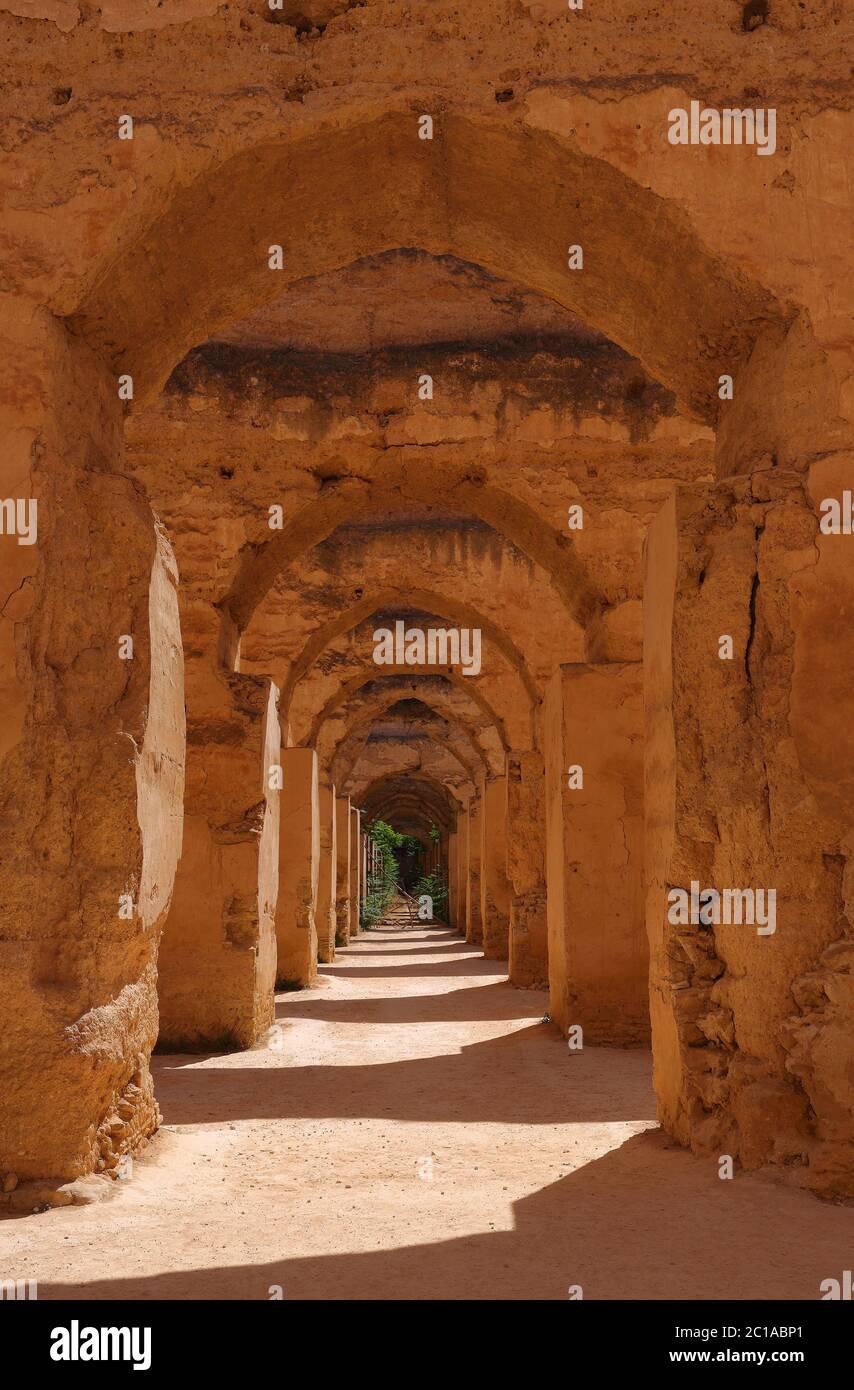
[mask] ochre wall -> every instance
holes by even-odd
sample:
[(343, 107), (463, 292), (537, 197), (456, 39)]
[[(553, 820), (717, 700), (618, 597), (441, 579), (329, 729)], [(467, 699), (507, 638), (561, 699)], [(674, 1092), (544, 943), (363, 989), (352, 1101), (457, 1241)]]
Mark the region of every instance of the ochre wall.
[[(550, 1016), (563, 1031), (580, 1024), (587, 1043), (629, 1045), (649, 1042), (648, 976), (649, 962), (643, 902), (643, 736), (642, 668), (640, 663), (562, 666), (551, 680), (546, 697), (546, 749)], [(570, 786), (568, 768), (581, 768), (582, 785)]]
[[(209, 933), (202, 973), (240, 993), (240, 1027), (255, 1033), (269, 1016), (275, 811), (260, 782), (269, 681), (284, 689), (284, 756), (311, 759), (327, 709), (370, 674), (371, 603), (410, 602), (420, 613), (482, 619), (490, 650), (452, 741), (473, 762), (453, 794), (393, 752), (382, 763), (402, 806), (416, 779), (434, 814), (457, 820), (463, 874), (471, 881), (480, 841), (462, 847), (469, 780), (506, 752), (510, 974), (518, 985), (544, 985), (568, 887), (560, 842), (544, 761), (559, 721), (544, 710), (545, 688), (559, 666), (637, 661), (644, 619), (646, 913), (655, 1076), (663, 1125), (700, 1152), (729, 1151), (827, 1193), (852, 1193), (851, 823), (854, 812), (850, 538), (818, 531), (821, 502), (852, 484), (854, 426), (850, 45), (852, 20), (834, 0), (776, 0), (754, 30), (730, 0), (711, 0), (683, 14), (626, 0), (572, 14), (555, 0), (495, 7), (478, 1), (437, 21), (435, 4), (316, 3), (314, 30), (278, 22), (257, 2), (150, 4), (0, 3), (6, 87), (0, 106), (13, 148), (4, 213), (4, 490), (39, 502), (39, 545), (0, 547), (2, 925), (3, 1167), (22, 1176), (67, 1177), (115, 1162), (158, 1123), (147, 1063), (157, 1033), (156, 962), (161, 929), (165, 1020), (170, 958)], [(300, 981), (314, 972), (315, 810), (285, 778), (276, 918), (280, 938), (301, 918)], [(777, 151), (669, 145), (668, 112), (695, 99), (723, 106), (736, 91), (777, 112)], [(777, 889), (778, 931), (673, 931), (666, 893), (695, 881)], [(407, 274), (422, 275), (422, 334), (407, 338), (395, 309)], [(235, 977), (222, 921), (249, 930)], [(360, 544), (378, 570), (376, 596), (354, 576)], [(350, 924), (359, 876), (358, 812), (352, 809)], [(281, 334), (271, 355), (256, 316), (263, 311)], [(436, 288), (466, 280), (479, 307)], [(584, 505), (584, 530), (567, 532), (567, 507)], [(134, 377), (133, 403), (118, 402), (118, 374)], [(282, 501), (286, 525), (271, 534), (267, 508)], [(134, 115), (134, 140), (116, 139), (121, 113)], [(433, 113), (434, 140), (418, 140), (419, 114)], [(115, 657), (123, 633), (134, 635), (133, 662)], [(424, 371), (438, 386), (430, 403), (416, 397)], [(283, 245), (284, 271), (268, 269), (269, 244)], [(212, 1018), (170, 1022), (201, 1037)], [(572, 243), (584, 244), (583, 273), (566, 263)], [(718, 659), (719, 634), (733, 636), (733, 661)], [(412, 575), (399, 563), (404, 532), (410, 537)], [(733, 400), (718, 396), (720, 374), (733, 375)], [(134, 913), (119, 919), (115, 905), (127, 889)], [(476, 890), (464, 926), (478, 934)]]

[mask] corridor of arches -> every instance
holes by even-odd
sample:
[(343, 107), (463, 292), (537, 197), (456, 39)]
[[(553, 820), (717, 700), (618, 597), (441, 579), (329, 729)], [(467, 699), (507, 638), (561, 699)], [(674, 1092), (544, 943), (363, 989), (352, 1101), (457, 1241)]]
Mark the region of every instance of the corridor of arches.
[[(182, 855), (158, 961), (159, 1047), (251, 1046), (269, 1025), (273, 988), (309, 987), (365, 918), (375, 821), (423, 841), (423, 873), (436, 872), (445, 919), (491, 959), (504, 960), (513, 985), (552, 988), (552, 1016), (565, 1031), (574, 1022), (592, 1043), (649, 1045), (648, 960), (642, 886), (642, 550), (645, 530), (673, 473), (692, 481), (710, 474), (713, 431), (679, 415), (673, 396), (614, 344), (536, 292), (453, 256), (403, 248), (360, 259), (289, 288), (189, 351), (151, 403), (127, 420), (127, 455), (178, 555), (188, 735)], [(583, 814), (594, 855), (580, 876), (566, 874), (573, 808), (566, 768), (587, 764)], [(564, 466), (543, 466), (555, 446)], [(604, 732), (605, 752), (588, 752)]]
[[(415, 1286), (418, 1247), (435, 1246), (429, 1279), (464, 1290), (497, 1264), (520, 1297), (562, 1297), (574, 1278), (566, 1227), (537, 1274), (537, 1245), (559, 1211), (574, 1222), (591, 1288), (612, 1277), (626, 1227), (615, 1214), (601, 1264), (593, 1258), (600, 1196), (616, 1191), (635, 1244), (606, 1297), (642, 1297), (649, 1193), (671, 1182), (709, 1221), (710, 1297), (732, 1274), (715, 1230), (752, 1245), (743, 1296), (760, 1297), (769, 1180), (784, 1186), (793, 1229), (816, 1222), (818, 1265), (795, 1269), (787, 1296), (801, 1296), (822, 1260), (838, 1262), (812, 1196), (854, 1197), (850, 896), (851, 736), (835, 634), (851, 600), (851, 570), (816, 520), (821, 497), (842, 491), (853, 439), (844, 340), (817, 311), (836, 283), (833, 265), (801, 285), (733, 219), (730, 242), (717, 236), (715, 189), (683, 160), (660, 181), (624, 155), (626, 135), (606, 152), (560, 106), (442, 99), (428, 140), (393, 71), (370, 98), (329, 80), (330, 108), (293, 98), (250, 114), (227, 90), (203, 140), (181, 87), (165, 134), (141, 115), (133, 148), (105, 154), (100, 124), (64, 127), (81, 201), (107, 195), (86, 218), (60, 197), (30, 216), (21, 175), (23, 259), (5, 317), (10, 467), (39, 504), (39, 546), (3, 549), (2, 994), (6, 1015), (0, 1166), (10, 1213), (52, 1207), (32, 1258), (66, 1234), (126, 1225), (138, 1243), (137, 1292), (156, 1297), (157, 1191), (181, 1194), (201, 1224), (204, 1262), (173, 1241), (165, 1296), (253, 1296), (257, 1281), (388, 1297), (397, 1276)], [(278, 1184), (313, 1205), (287, 1271), (264, 1235), (226, 1263), (202, 1217), (219, 1162), (228, 1198), (257, 1217)], [(775, 928), (673, 917), (672, 893), (774, 893)], [(53, 1287), (97, 1297), (115, 1290), (82, 1258)], [(742, 1195), (722, 1213), (716, 1165), (724, 1155), (745, 1175)], [(664, 159), (644, 89), (626, 121)], [(383, 890), (385, 826), (401, 838), (398, 888)], [(489, 1167), (481, 1207), (460, 1176)], [(654, 1280), (654, 1297), (679, 1296), (680, 1271)], [(344, 1221), (354, 1242), (339, 1263), (331, 1237)], [(28, 157), (52, 158), (38, 127)], [(430, 1205), (447, 1175), (450, 1209)]]

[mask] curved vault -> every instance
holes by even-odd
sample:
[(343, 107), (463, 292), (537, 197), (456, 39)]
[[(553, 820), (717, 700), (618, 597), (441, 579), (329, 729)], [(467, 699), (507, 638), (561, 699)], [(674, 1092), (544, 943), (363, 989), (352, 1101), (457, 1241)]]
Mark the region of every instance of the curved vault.
[(425, 720), (374, 725), (363, 734), (348, 741), (340, 750), (337, 763), (329, 772), (332, 780), (346, 795), (354, 784), (361, 785), (360, 769), (366, 769), (372, 772), (387, 767), (393, 758), (396, 766), (423, 767), (439, 777), (439, 764), (446, 770), (440, 774), (449, 786), (460, 787), (462, 776), (469, 787), (474, 788), (483, 772), (483, 766), (464, 739)]
[(508, 743), (503, 721), (476, 686), (456, 671), (447, 671), (437, 674), (415, 676), (411, 668), (401, 667), (386, 668), (385, 674), (379, 675), (375, 666), (362, 668), (336, 691), (314, 718), (304, 741), (307, 745), (315, 745), (319, 741), (325, 724), (330, 721), (363, 691), (371, 691), (387, 682), (392, 683), (400, 690), (418, 694), (426, 683), (444, 683), (453, 688), (480, 710), (487, 725), (495, 731), (503, 754), (508, 749)]
[(283, 717), (287, 716), (295, 688), (336, 639), (356, 631), (365, 621), (376, 617), (380, 627), (379, 615), (400, 610), (402, 614), (416, 610), (431, 617), (431, 625), (440, 625), (449, 619), (458, 626), (479, 628), (482, 633), (484, 655), (490, 643), (518, 676), (533, 705), (540, 699), (537, 687), (522, 653), (515, 644), (493, 620), (485, 617), (469, 604), (434, 590), (420, 590), (411, 586), (408, 581), (395, 587), (376, 588), (317, 630), (312, 638), (294, 662), (283, 684), (280, 705)]
[(358, 801), (365, 788), (379, 776), (399, 776), (404, 774), (423, 772), (435, 782), (444, 785), (460, 801), (466, 800), (474, 794), (476, 788), (477, 770), (465, 759), (465, 755), (425, 733), (396, 738), (372, 733), (357, 758), (340, 790)]
[(504, 654), (493, 649), (487, 638), (482, 643), (481, 668), (478, 674), (465, 676), (454, 666), (387, 666), (375, 664), (373, 633), (379, 628), (393, 628), (395, 621), (402, 620), (409, 626), (428, 627), (448, 627), (448, 620), (439, 614), (408, 609), (399, 604), (392, 611), (375, 611), (357, 626), (339, 634), (333, 639), (295, 687), (282, 722), (294, 743), (303, 743), (317, 715), (335, 696), (339, 686), (346, 685), (364, 671), (372, 671), (374, 677), (401, 672), (410, 675), (457, 675), (467, 686), (482, 692), (488, 705), (500, 715), (510, 745), (519, 748), (534, 746), (536, 739), (536, 719), (540, 704), (538, 692), (525, 682), (515, 666)]
[[(441, 697), (435, 689), (417, 692), (376, 691), (370, 699), (361, 702), (348, 722), (346, 717), (333, 725), (331, 720), (323, 729), (315, 744), (321, 765), (328, 767), (333, 781), (337, 781), (336, 772), (340, 753), (351, 740), (366, 734), (376, 721), (402, 703), (420, 705), (427, 715), (437, 715), (466, 740), (475, 758), (489, 774), (499, 775), (503, 769), (504, 755), (493, 729), (493, 741), (486, 737), (489, 731), (488, 726), (477, 727), (464, 717), (460, 708), (454, 705), (450, 699)], [(464, 705), (462, 696), (459, 704)]]
[(359, 806), (367, 820), (382, 819), (400, 809), (409, 813), (427, 815), (448, 834), (453, 829), (460, 806), (459, 800), (451, 794), (445, 786), (423, 772), (383, 775), (376, 778), (360, 792)]
[[(538, 291), (574, 312), (636, 357), (677, 396), (687, 412), (712, 422), (717, 412), (717, 375), (744, 360), (764, 324), (783, 315), (769, 294), (708, 253), (680, 211), (605, 162), (582, 154), (571, 142), (512, 123), (512, 117), (485, 119), (446, 113), (437, 123), (433, 141), (418, 141), (415, 115), (392, 110), (378, 118), (245, 148), (174, 191), (170, 205), (103, 270), (72, 318), (71, 327), (134, 379), (137, 402), (155, 393), (190, 347), (281, 293), (284, 283), (338, 268), (393, 247), (419, 247), (435, 255), (452, 254)], [(566, 262), (571, 243), (585, 247), (584, 274), (572, 273)], [(268, 246), (283, 246), (285, 271), (269, 270)]]
[[(455, 605), (461, 623), (493, 624), (506, 651), (518, 653), (523, 666), (537, 682), (546, 679), (559, 663), (584, 659), (584, 635), (564, 606), (547, 573), (484, 523), (451, 516), (442, 522), (408, 519), (398, 527), (383, 519), (374, 526), (347, 525), (337, 529), (329, 538), (284, 569), (257, 608), (241, 639), (240, 670), (268, 670), (283, 691), (286, 704), (290, 687), (313, 660), (326, 635), (341, 630), (345, 613), (367, 612), (371, 596), (387, 607), (392, 596), (397, 602), (453, 614)], [(535, 633), (530, 622), (531, 609), (539, 615)]]
[(607, 606), (605, 598), (589, 579), (567, 533), (515, 495), (487, 482), (483, 469), (470, 464), (433, 466), (422, 457), (396, 460), (393, 470), (379, 465), (375, 476), (357, 478), (342, 476), (323, 483), (319, 497), (299, 510), (280, 530), (270, 532), (267, 515), (257, 517), (256, 530), (259, 540), (248, 542), (241, 550), (231, 584), (220, 604), (232, 648), (236, 649), (242, 632), (247, 628), (257, 607), (287, 565), (330, 536), (340, 526), (361, 518), (398, 510), (411, 513), (413, 502), (421, 503), (428, 515), (440, 507), (475, 516), (514, 544), (516, 548), (546, 570), (574, 621), (582, 628)]
[(445, 739), (454, 750), (459, 749), (461, 758), (469, 767), (488, 770), (488, 759), (470, 731), (454, 717), (445, 715), (416, 699), (397, 699), (386, 702), (382, 707), (368, 710), (347, 729), (339, 741), (329, 765), (335, 781), (335, 768), (344, 769), (357, 747), (382, 730), (386, 737), (414, 737), (423, 733), (440, 740)]

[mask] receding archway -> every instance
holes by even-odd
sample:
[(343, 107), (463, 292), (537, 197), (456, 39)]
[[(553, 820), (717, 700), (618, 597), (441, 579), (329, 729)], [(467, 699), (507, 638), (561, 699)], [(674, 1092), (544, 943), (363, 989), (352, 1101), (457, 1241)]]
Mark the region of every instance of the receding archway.
[(449, 718), (419, 701), (387, 700), (381, 707), (372, 709), (361, 715), (345, 730), (328, 759), (331, 778), (339, 785), (343, 785), (346, 777), (359, 755), (359, 751), (372, 737), (378, 727), (388, 728), (396, 726), (410, 730), (414, 737), (431, 735), (434, 730), (441, 731), (449, 747), (468, 769), (471, 775), (489, 767), (486, 755), (470, 731), (453, 718)]
[(281, 709), (286, 716), (295, 686), (316, 661), (325, 648), (339, 636), (351, 631), (372, 615), (397, 608), (408, 610), (414, 608), (424, 612), (458, 620), (462, 625), (473, 624), (478, 627), (518, 675), (533, 706), (539, 699), (538, 691), (522, 654), (506, 634), (489, 619), (485, 618), (468, 604), (436, 591), (423, 591), (401, 586), (396, 589), (378, 589), (338, 615), (336, 619), (321, 627), (295, 662), (282, 689)]
[(428, 773), (421, 771), (410, 771), (402, 773), (383, 774), (361, 789), (359, 798), (360, 808), (369, 819), (392, 815), (395, 809), (405, 805), (415, 807), (420, 806), (427, 810), (432, 818), (448, 832), (453, 828), (455, 818), (464, 802), (454, 796), (445, 784), (436, 780)]
[(259, 517), (258, 534), (264, 539), (244, 545), (229, 589), (220, 603), (228, 628), (225, 645), (234, 648), (260, 602), (286, 564), (329, 537), (339, 526), (384, 510), (411, 512), (413, 501), (422, 504), (428, 516), (442, 498), (442, 506), (480, 518), (546, 570), (574, 621), (584, 628), (605, 606), (604, 598), (586, 576), (566, 531), (559, 531), (524, 501), (487, 481), (484, 471), (470, 466), (436, 468), (422, 457), (399, 462), (392, 473), (384, 474), (382, 468), (370, 479), (348, 477), (342, 462), (342, 477), (324, 482), (318, 499), (300, 510), (281, 530), (270, 531), (267, 516)]
[[(333, 775), (339, 750), (354, 737), (358, 737), (379, 718), (402, 703), (402, 696), (397, 691), (383, 694), (377, 693), (365, 709), (359, 712), (332, 743), (327, 755), (327, 760)], [(456, 713), (450, 712), (434, 697), (420, 695), (412, 699), (403, 698), (404, 703), (421, 705), (425, 711), (443, 718), (458, 731), (467, 742), (476, 760), (488, 771), (494, 770), (490, 749), (479, 742), (475, 729)]]
[[(480, 119), (448, 112), (437, 119), (433, 140), (419, 141), (416, 115), (408, 110), (390, 110), (371, 121), (339, 114), (338, 124), (275, 143), (249, 144), (175, 191), (171, 201), (101, 274), (72, 317), (73, 328), (135, 380), (137, 401), (152, 395), (193, 344), (281, 291), (282, 282), (320, 273), (395, 246), (420, 247), (434, 254), (453, 253), (507, 279), (531, 286), (579, 314), (639, 359), (678, 395), (686, 410), (709, 422), (717, 418), (717, 375), (745, 358), (763, 326), (782, 317), (771, 296), (707, 252), (685, 219), (667, 203), (605, 162), (583, 154), (567, 140), (521, 127), (510, 118)], [(585, 248), (584, 274), (568, 269), (566, 250), (575, 243)], [(269, 247), (283, 250), (281, 273), (268, 268)]]

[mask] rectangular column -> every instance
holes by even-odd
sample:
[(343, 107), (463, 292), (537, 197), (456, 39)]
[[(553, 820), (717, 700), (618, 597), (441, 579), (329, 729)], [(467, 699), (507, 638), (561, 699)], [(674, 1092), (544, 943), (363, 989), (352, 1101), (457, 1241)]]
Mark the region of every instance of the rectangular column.
[(476, 795), (469, 804), (468, 812), (469, 828), (469, 845), (467, 887), (467, 921), (466, 940), (474, 944), (480, 944), (483, 939), (483, 924), (481, 908), (481, 853), (482, 845), (481, 828), (482, 806), (480, 798)]
[(643, 879), (643, 714), (642, 663), (564, 664), (554, 675), (547, 688), (545, 717), (550, 1016), (565, 1033), (571, 1025), (581, 1025), (585, 1042), (623, 1046), (649, 1042), (648, 951), (644, 920)]
[(361, 880), (361, 865), (362, 851), (360, 827), (360, 811), (351, 806), (350, 811), (350, 940), (358, 935), (360, 930)]
[[(830, 1102), (824, 1136), (817, 1116), (839, 1083), (836, 1048), (842, 1038), (822, 1004), (831, 975), (821, 953), (838, 942), (842, 865), (827, 854), (833, 842), (814, 782), (806, 778), (793, 730), (793, 622), (799, 618), (805, 571), (814, 572), (818, 534), (799, 510), (798, 485), (785, 477), (758, 525), (754, 498), (733, 502), (728, 490), (679, 487), (649, 526), (644, 575), (646, 900), (655, 1085), (663, 1127), (697, 1151), (733, 1154), (748, 1168), (810, 1154), (803, 1175), (810, 1186), (837, 1182), (849, 1157), (837, 1149), (840, 1090)], [(770, 932), (754, 895), (774, 893), (774, 914)], [(704, 923), (695, 905), (717, 895), (717, 913)], [(795, 561), (789, 538), (804, 535), (803, 559)], [(809, 713), (813, 721), (826, 718), (816, 703)], [(822, 687), (813, 670), (810, 696)]]
[(0, 301), (0, 476), (4, 498), (15, 507), (14, 534), (5, 520), (0, 549), (0, 1002), (5, 1023), (0, 1038), (0, 1170), (21, 1179), (14, 1200), (27, 1203), (26, 1179), (67, 1180), (97, 1168), (113, 1169), (124, 1151), (156, 1129), (159, 1118), (147, 1060), (157, 1034), (157, 946), (169, 906), (181, 843), (185, 737), (182, 640), (178, 617), (178, 570), (167, 538), (124, 460), (122, 408), (114, 374), (57, 316), (4, 295)]
[(469, 827), (468, 806), (460, 810), (457, 820), (457, 895), (458, 911), (457, 928), (464, 936), (468, 936), (468, 882), (469, 860)]
[(447, 912), (449, 925), (456, 926), (458, 918), (458, 864), (457, 860), (458, 852), (458, 837), (456, 831), (452, 831), (448, 836), (447, 845), (447, 866), (448, 900)]
[(481, 910), (483, 929), (484, 956), (491, 959), (507, 959), (509, 947), (509, 917), (511, 890), (506, 871), (507, 849), (507, 821), (506, 778), (498, 777), (488, 781), (483, 780), (482, 792), (481, 841)]
[[(183, 850), (158, 959), (159, 1049), (181, 1051), (251, 1047), (273, 1022), (276, 950), (273, 921), (278, 891), (279, 789), (281, 782), (277, 687), (255, 676), (212, 676), (212, 658), (187, 663), (189, 736)], [(197, 633), (204, 617), (197, 612), (192, 615)]]
[(276, 916), (276, 932), (278, 952), (277, 983), (280, 987), (301, 987), (315, 982), (317, 971), (317, 929), (316, 920), (320, 849), (318, 772), (316, 751), (305, 748), (290, 748), (282, 751), (283, 785), (281, 796), (279, 894)]
[(350, 874), (350, 797), (336, 797), (335, 802), (336, 828), (336, 945), (344, 946), (349, 943), (351, 931)]
[(319, 813), (319, 867), (317, 908), (316, 917), (318, 937), (318, 960), (330, 964), (334, 959), (336, 936), (336, 886), (337, 864), (336, 804), (335, 787), (321, 781), (318, 791)]
[[(840, 1128), (843, 1101), (851, 1115), (851, 1082), (844, 1080), (840, 1058), (850, 1055), (852, 1011), (837, 1013), (842, 996), (835, 971), (854, 955), (839, 930), (843, 869), (830, 846), (839, 845), (821, 803), (821, 782), (806, 775), (792, 717), (799, 679), (808, 679), (811, 721), (821, 729), (838, 728), (838, 711), (821, 710), (817, 693), (832, 676), (831, 667), (798, 674), (792, 624), (799, 620), (807, 571), (813, 576), (819, 535), (801, 507), (798, 483), (784, 477), (758, 527), (756, 500), (733, 501), (727, 489), (679, 488), (650, 525), (645, 552), (646, 911), (651, 960), (650, 991), (655, 1083), (662, 1125), (700, 1153), (731, 1153), (747, 1168), (794, 1159), (807, 1186), (836, 1188), (851, 1181), (854, 1127)], [(836, 581), (836, 616), (822, 615), (828, 624), (841, 622), (846, 597), (839, 593)], [(803, 534), (805, 549), (795, 561), (790, 537)], [(712, 911), (705, 922), (697, 904)]]
[(507, 866), (513, 892), (510, 909), (509, 954), (509, 974), (511, 982), (522, 987), (546, 987), (548, 982), (548, 947), (545, 866), (545, 790), (543, 757), (539, 752), (533, 750), (508, 754), (507, 765), (508, 818), (508, 843)]
[(362, 856), (359, 861), (359, 902), (363, 902), (367, 897), (367, 858), (369, 858), (369, 851), (367, 851), (367, 835), (362, 833), (362, 820), (359, 820), (359, 834), (360, 856)]
[[(736, 387), (739, 416), (726, 416), (725, 482), (716, 488), (678, 487), (648, 528), (644, 581), (646, 898), (655, 1084), (663, 1126), (704, 1155), (732, 1154), (748, 1169), (783, 1162), (796, 1181), (820, 1193), (854, 1195), (854, 1090), (851, 1078), (854, 952), (850, 937), (854, 777), (850, 622), (854, 589), (850, 535), (825, 532), (826, 503), (840, 505), (851, 486), (852, 455), (832, 457), (815, 445), (830, 420), (838, 428), (836, 408), (811, 375), (797, 323), (789, 363), (754, 355), (745, 382)], [(769, 411), (782, 410), (782, 433), (759, 450), (751, 430)], [(797, 383), (796, 405), (778, 385), (783, 374)], [(752, 484), (730, 476), (756, 463)]]

